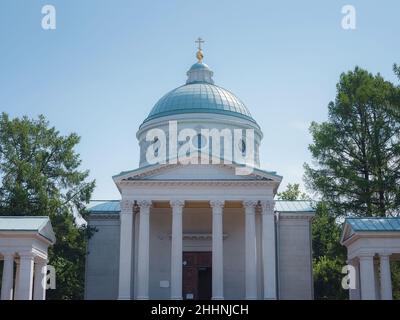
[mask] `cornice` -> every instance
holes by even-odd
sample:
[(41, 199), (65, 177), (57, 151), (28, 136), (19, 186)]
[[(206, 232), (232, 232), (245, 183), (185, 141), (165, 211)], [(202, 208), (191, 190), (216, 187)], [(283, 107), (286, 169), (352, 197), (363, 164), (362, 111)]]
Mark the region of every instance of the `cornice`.
[(269, 180), (206, 180), (144, 180), (135, 179), (131, 180), (124, 180), (118, 183), (121, 186), (148, 186), (152, 187), (157, 186), (163, 187), (174, 186), (190, 187), (191, 186), (222, 186), (226, 187), (233, 186), (268, 186), (275, 185), (276, 182)]

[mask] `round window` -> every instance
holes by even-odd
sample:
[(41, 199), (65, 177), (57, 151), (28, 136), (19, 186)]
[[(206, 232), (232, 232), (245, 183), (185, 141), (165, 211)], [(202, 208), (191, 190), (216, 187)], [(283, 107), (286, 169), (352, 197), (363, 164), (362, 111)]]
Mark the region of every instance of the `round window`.
[(207, 143), (207, 141), (206, 137), (200, 134), (197, 134), (192, 140), (195, 148), (201, 149), (205, 147)]

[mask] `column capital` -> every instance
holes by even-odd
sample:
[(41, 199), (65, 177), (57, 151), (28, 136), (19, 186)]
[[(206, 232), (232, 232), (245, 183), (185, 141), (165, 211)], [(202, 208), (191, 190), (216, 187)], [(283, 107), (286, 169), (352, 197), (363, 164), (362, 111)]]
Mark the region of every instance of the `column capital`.
[(147, 200), (139, 200), (138, 199), (137, 204), (140, 208), (141, 209), (149, 209), (151, 207), (152, 203), (151, 201)]
[(134, 203), (134, 201), (133, 200), (125, 199), (121, 201), (121, 213), (124, 213), (129, 214), (133, 213)]
[(5, 261), (6, 260), (13, 259), (15, 257), (15, 253), (10, 251), (2, 251), (1, 253), (3, 256)]
[(358, 256), (358, 257), (360, 261), (373, 260), (375, 254), (371, 253), (363, 253)]
[(389, 253), (385, 253), (386, 252), (382, 253), (379, 253), (379, 258), (382, 259), (390, 259), (391, 254)]
[(261, 209), (261, 213), (264, 214), (272, 214), (274, 213), (275, 205), (275, 201), (273, 200), (261, 200), (260, 203)]
[(185, 203), (185, 202), (186, 201), (182, 200), (175, 199), (170, 201), (170, 206), (173, 208), (180, 208), (180, 209), (184, 207)]
[(20, 252), (19, 254), (20, 260), (34, 260), (35, 256), (32, 252)]
[(213, 209), (216, 208), (218, 208), (223, 209), (225, 204), (225, 201), (223, 200), (213, 200), (209, 201), (210, 205)]
[(246, 212), (246, 214), (255, 214), (255, 210), (257, 205), (258, 205), (258, 201), (254, 200), (246, 200), (242, 202)]

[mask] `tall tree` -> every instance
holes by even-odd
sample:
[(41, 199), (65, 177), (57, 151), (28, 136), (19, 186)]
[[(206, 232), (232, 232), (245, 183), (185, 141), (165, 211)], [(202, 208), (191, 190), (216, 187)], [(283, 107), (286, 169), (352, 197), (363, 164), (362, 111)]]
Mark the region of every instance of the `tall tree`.
[(346, 264), (346, 250), (340, 243), (341, 229), (341, 225), (334, 216), (330, 214), (329, 209), (325, 202), (319, 202), (316, 206), (316, 214), (312, 224), (313, 265), (314, 291), (314, 295), (315, 299), (346, 299), (349, 293), (341, 287), (341, 281), (344, 275), (340, 272)]
[(32, 120), (26, 117), (10, 119), (7, 114), (2, 113), (0, 117), (0, 215), (46, 215), (50, 217), (56, 236), (56, 244), (49, 250), (49, 264), (55, 266), (57, 289), (48, 291), (48, 298), (65, 299), (78, 299), (83, 298), (84, 273), (86, 248), (86, 240), (91, 232), (85, 225), (79, 225), (76, 221), (77, 216), (86, 217), (85, 204), (89, 201), (95, 185), (95, 181), (88, 181), (89, 171), (80, 171), (81, 159), (74, 149), (81, 139), (75, 133), (64, 137), (41, 116), (36, 120)]
[(305, 163), (306, 180), (309, 187), (319, 193), (334, 214), (338, 216), (354, 215), (363, 216), (383, 216), (396, 214), (400, 208), (400, 91), (398, 87), (382, 78), (379, 74), (375, 76), (357, 67), (354, 71), (341, 75), (337, 88), (337, 93), (335, 101), (330, 103), (328, 109), (329, 117), (327, 121), (320, 124), (313, 122), (310, 129), (314, 142), (309, 146), (313, 159), (318, 165), (314, 168)]

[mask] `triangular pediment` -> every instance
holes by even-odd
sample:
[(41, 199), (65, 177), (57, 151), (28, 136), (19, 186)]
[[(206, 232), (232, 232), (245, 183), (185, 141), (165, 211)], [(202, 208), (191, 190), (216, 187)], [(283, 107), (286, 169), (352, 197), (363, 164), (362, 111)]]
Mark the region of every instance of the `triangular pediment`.
[(274, 173), (261, 170), (257, 168), (248, 168), (244, 171), (242, 166), (235, 164), (230, 164), (220, 163), (218, 164), (189, 164), (185, 165), (181, 164), (158, 164), (124, 172), (114, 177), (114, 180), (117, 184), (119, 181), (140, 180), (258, 180), (273, 181), (279, 183), (282, 178)]
[(351, 229), (351, 225), (346, 222), (345, 222), (341, 238), (341, 242), (342, 244), (354, 234), (354, 232), (352, 228)]

